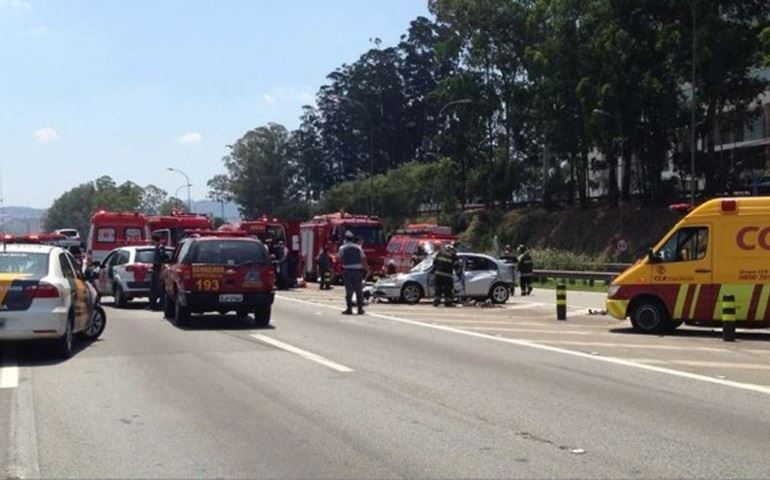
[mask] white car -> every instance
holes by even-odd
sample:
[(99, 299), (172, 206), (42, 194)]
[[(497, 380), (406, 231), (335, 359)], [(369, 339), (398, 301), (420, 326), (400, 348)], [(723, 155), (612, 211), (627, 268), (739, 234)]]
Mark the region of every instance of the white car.
[(72, 355), (75, 334), (87, 341), (94, 341), (100, 336), (106, 325), (106, 315), (98, 304), (95, 290), (86, 280), (83, 274), (74, 268), (74, 257), (62, 247), (39, 244), (26, 244), (0, 243), (0, 341), (46, 339), (53, 342), (57, 356), (67, 358)]
[[(502, 304), (508, 301), (514, 285), (514, 273), (512, 267), (499, 260), (487, 255), (471, 253), (458, 253), (459, 272), (455, 277), (454, 290), (456, 297), (484, 300), (488, 299), (497, 304)], [(411, 304), (417, 303), (423, 298), (429, 298), (435, 296), (435, 276), (432, 272), (434, 259), (436, 254), (432, 254), (414, 267), (409, 272), (390, 276), (379, 280), (374, 286), (374, 294), (379, 297), (394, 301), (401, 301)]]
[[(153, 270), (154, 246), (144, 245), (146, 246), (130, 246), (118, 248), (110, 252), (102, 263), (95, 262), (94, 266), (97, 270), (96, 286), (100, 295), (113, 296), (116, 307), (123, 308), (133, 299), (139, 297), (149, 297)], [(174, 249), (166, 247), (166, 253), (169, 259), (173, 255)]]
[(82, 242), (79, 232), (75, 229), (59, 229), (54, 231), (55, 234), (62, 235), (66, 238), (58, 242), (58, 245), (66, 247), (81, 246)]

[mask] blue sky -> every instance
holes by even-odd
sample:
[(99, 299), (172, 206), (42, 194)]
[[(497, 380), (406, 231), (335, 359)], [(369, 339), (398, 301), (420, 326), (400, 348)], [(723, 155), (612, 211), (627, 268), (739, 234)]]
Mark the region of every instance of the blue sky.
[(414, 17), (427, 14), (427, 0), (0, 0), (0, 167), (6, 205), (47, 207), (54, 198), (73, 186), (107, 173), (120, 182), (130, 179), (142, 185), (152, 183), (173, 194), (185, 182), (182, 176), (166, 171), (167, 166), (182, 168), (191, 178), (194, 199), (206, 196), (205, 180), (222, 171), (221, 157), (226, 153), (225, 147), (251, 128), (272, 121), (296, 128), (302, 104), (309, 104), (328, 73), (343, 63), (350, 63), (372, 46), (369, 38), (380, 37), (384, 46), (396, 44)]

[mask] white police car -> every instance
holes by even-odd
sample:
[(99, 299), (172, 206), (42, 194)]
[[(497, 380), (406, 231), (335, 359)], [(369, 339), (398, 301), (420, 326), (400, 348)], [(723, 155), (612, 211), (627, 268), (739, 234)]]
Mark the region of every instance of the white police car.
[(69, 252), (58, 246), (24, 243), (24, 240), (6, 236), (0, 238), (0, 341), (30, 340), (43, 339), (52, 342), (57, 356), (67, 358), (72, 355), (75, 336), (87, 341), (94, 341), (100, 336), (106, 325), (105, 311), (97, 304), (97, 296), (94, 288), (74, 266), (75, 260)]

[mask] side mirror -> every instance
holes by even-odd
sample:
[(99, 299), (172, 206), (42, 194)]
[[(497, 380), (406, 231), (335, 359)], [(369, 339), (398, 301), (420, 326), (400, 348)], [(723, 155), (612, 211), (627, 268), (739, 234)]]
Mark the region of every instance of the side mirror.
[(649, 249), (647, 253), (647, 255), (649, 263), (658, 263), (660, 260), (655, 254), (653, 250), (651, 249)]

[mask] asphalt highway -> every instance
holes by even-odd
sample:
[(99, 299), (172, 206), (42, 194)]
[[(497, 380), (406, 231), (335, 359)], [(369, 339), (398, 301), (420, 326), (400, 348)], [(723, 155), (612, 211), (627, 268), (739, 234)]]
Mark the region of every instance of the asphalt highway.
[[(247, 320), (213, 315), (195, 318), (190, 327), (181, 330), (139, 304), (125, 311), (107, 307), (108, 325), (102, 340), (83, 348), (68, 362), (50, 361), (45, 350), (34, 344), (3, 344), (0, 380), (0, 478), (472, 478), (728, 478), (767, 477), (770, 467), (767, 445), (770, 436), (770, 376), (766, 370), (751, 368), (752, 378), (735, 377), (729, 368), (716, 376), (675, 362), (674, 354), (699, 361), (721, 354), (713, 363), (745, 364), (740, 348), (755, 350), (753, 364), (760, 365), (767, 359), (759, 342), (741, 341), (723, 352), (718, 337), (683, 335), (674, 338), (640, 337), (614, 331), (605, 319), (585, 316), (595, 298), (575, 295), (574, 319), (555, 327), (546, 298), (514, 299), (507, 309), (486, 312), (483, 308), (435, 309), (429, 306), (371, 305), (366, 316), (340, 316), (339, 291), (321, 292), (306, 289), (279, 295), (274, 307), (272, 328), (254, 329)], [(610, 346), (586, 348), (568, 344), (577, 341)], [(674, 349), (644, 349), (645, 345), (670, 345)], [(639, 344), (641, 348), (611, 347), (615, 344)]]

